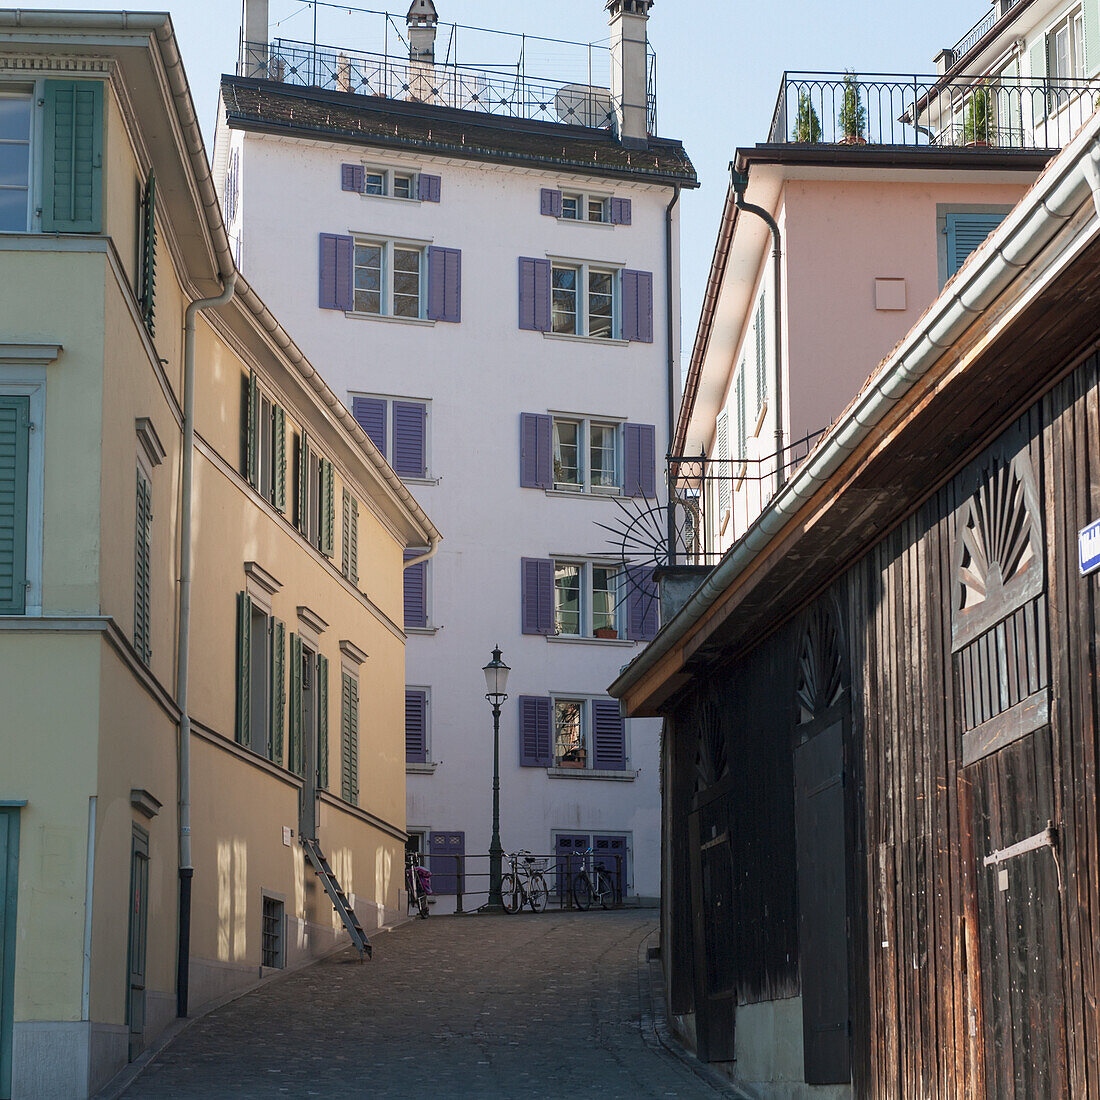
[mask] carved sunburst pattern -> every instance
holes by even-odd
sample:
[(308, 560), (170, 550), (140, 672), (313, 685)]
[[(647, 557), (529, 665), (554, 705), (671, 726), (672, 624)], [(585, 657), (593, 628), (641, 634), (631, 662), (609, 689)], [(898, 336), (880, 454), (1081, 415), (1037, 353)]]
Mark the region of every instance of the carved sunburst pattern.
[(840, 700), (843, 689), (843, 671), (839, 628), (834, 613), (826, 606), (817, 606), (812, 611), (802, 638), (799, 654), (797, 700), (799, 712), (798, 723), (805, 724), (812, 721)]
[(966, 610), (999, 596), (1004, 586), (1027, 569), (1034, 557), (1031, 516), (1027, 505), (1025, 487), (1016, 466), (1012, 464), (987, 467), (978, 489), (970, 499), (961, 533), (961, 550), (956, 597), (956, 610)]
[(721, 780), (728, 772), (728, 759), (725, 738), (722, 731), (718, 706), (712, 701), (705, 701), (697, 707), (698, 745), (696, 758), (697, 790), (706, 790)]

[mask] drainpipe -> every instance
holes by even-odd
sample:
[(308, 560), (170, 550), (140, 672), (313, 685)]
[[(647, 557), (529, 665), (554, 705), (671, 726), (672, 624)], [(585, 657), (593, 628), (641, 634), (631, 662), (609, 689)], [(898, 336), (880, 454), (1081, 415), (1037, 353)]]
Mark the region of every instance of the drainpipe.
[(782, 325), (782, 249), (780, 229), (771, 214), (763, 208), (746, 202), (743, 196), (748, 184), (748, 175), (736, 172), (733, 162), (730, 163), (731, 182), (737, 209), (757, 216), (765, 222), (771, 232), (773, 241), (774, 297), (775, 359), (774, 384), (776, 454), (777, 458), (776, 485), (777, 494), (785, 482), (784, 448), (785, 434), (783, 411), (783, 384), (782, 361), (783, 332)]
[(192, 866), (191, 830), (189, 681), (189, 646), (192, 558), (192, 509), (194, 430), (195, 351), (195, 318), (199, 311), (225, 304), (233, 297), (238, 273), (233, 269), (224, 279), (222, 293), (215, 297), (192, 301), (185, 309), (183, 407), (183, 454), (180, 516), (181, 522), (180, 582), (176, 689), (180, 720), (179, 747), (179, 895), (177, 985), (177, 1015), (182, 1018), (188, 1015)]
[[(667, 445), (670, 455), (675, 436), (677, 411), (676, 407), (677, 375), (678, 366), (675, 355), (674, 296), (673, 214), (681, 193), (681, 187), (677, 182), (674, 186), (674, 193), (666, 209), (665, 221), (666, 253), (666, 305), (667, 327)], [(668, 566), (676, 565), (676, 538), (675, 505), (673, 498), (671, 480), (666, 487), (668, 493), (667, 522)], [(669, 465), (666, 458), (666, 480), (669, 472)]]

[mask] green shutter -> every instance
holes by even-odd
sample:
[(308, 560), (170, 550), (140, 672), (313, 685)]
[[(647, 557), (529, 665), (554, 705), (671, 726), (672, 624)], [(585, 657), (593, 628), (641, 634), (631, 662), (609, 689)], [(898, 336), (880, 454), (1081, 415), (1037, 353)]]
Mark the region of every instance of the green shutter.
[(317, 780), (319, 788), (328, 789), (328, 756), (329, 660), (321, 654), (317, 654), (317, 688), (318, 710), (317, 732), (318, 750), (317, 770), (318, 776)]
[(140, 305), (142, 318), (151, 337), (155, 334), (155, 284), (156, 250), (155, 199), (156, 190), (154, 174), (151, 172), (146, 183), (142, 203), (143, 233), (141, 259), (141, 284)]
[(334, 495), (335, 485), (333, 464), (323, 457), (320, 461), (320, 524), (321, 528), (319, 548), (322, 554), (330, 558), (334, 556)]
[(1100, 67), (1100, 0), (1083, 0), (1082, 10), (1083, 14), (1084, 34), (1085, 75), (1090, 77), (1095, 74)]
[(359, 710), (359, 685), (357, 680), (352, 681), (351, 732), (351, 789), (352, 793), (350, 801), (358, 806), (359, 794), (358, 771)]
[(45, 85), (45, 117), (43, 151), (43, 194), (42, 227), (45, 232), (98, 233), (102, 228), (103, 86), (101, 81), (46, 80)]
[(134, 579), (134, 620), (133, 641), (134, 647), (140, 658), (148, 665), (151, 659), (150, 590), (151, 580), (151, 527), (152, 515), (151, 484), (140, 467), (137, 471), (136, 498)]
[[(1047, 115), (1047, 98), (1043, 85), (1047, 76), (1046, 55), (1047, 46), (1045, 35), (1041, 35), (1032, 45), (1029, 52), (1031, 84), (1028, 91), (1031, 101), (1032, 124), (1038, 126)], [(1040, 139), (1036, 136), (1036, 144), (1041, 144)]]
[(286, 667), (285, 644), (285, 625), (273, 617), (270, 621), (271, 641), (271, 716), (270, 720), (271, 758), (275, 763), (281, 766), (283, 762), (286, 692), (285, 675)]
[(350, 555), (349, 578), (352, 584), (358, 586), (358, 501), (353, 497), (351, 501), (350, 546)]
[(765, 292), (762, 291), (759, 299), (755, 321), (756, 379), (756, 415), (758, 419), (765, 403), (767, 390), (766, 355), (766, 333)]
[(308, 530), (309, 474), (309, 453), (306, 433), (304, 429), (298, 439), (298, 492), (296, 524), (300, 532), (305, 535)]
[(344, 672), (342, 679), (341, 734), (342, 748), (341, 789), (344, 800), (354, 804), (358, 804), (358, 683), (355, 677)]
[(237, 671), (236, 694), (236, 718), (235, 737), (238, 744), (246, 745), (250, 742), (251, 624), (251, 600), (246, 592), (240, 592), (237, 598)]
[(273, 409), (273, 466), (273, 504), (282, 514), (286, 513), (286, 474), (287, 470), (286, 455), (286, 418), (284, 409), (276, 405)]
[(30, 398), (26, 396), (0, 396), (0, 614), (24, 614), (25, 608), (27, 578), (28, 468), (30, 421)]
[(346, 487), (342, 491), (342, 560), (341, 567), (342, 575), (346, 578), (350, 578), (350, 543), (351, 509), (351, 497)]
[(946, 218), (948, 277), (953, 276), (961, 267), (966, 260), (985, 240), (990, 233), (1004, 220), (1005, 214), (993, 213), (948, 213)]
[(259, 442), (258, 419), (260, 405), (257, 379), (254, 371), (249, 371), (246, 411), (246, 478), (254, 488), (259, 486), (259, 469), (258, 462)]
[(302, 667), (303, 650), (301, 638), (295, 634), (290, 635), (290, 681), (289, 704), (289, 740), (288, 769), (301, 777), (303, 772), (302, 755)]
[(358, 585), (358, 502), (345, 487), (343, 491), (342, 524), (342, 574), (353, 584)]

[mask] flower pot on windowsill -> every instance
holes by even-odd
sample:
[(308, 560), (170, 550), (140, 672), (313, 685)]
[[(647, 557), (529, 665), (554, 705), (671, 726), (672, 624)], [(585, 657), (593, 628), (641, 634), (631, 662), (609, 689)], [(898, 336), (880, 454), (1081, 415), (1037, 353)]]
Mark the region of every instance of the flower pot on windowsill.
[(596, 639), (615, 640), (618, 638), (618, 631), (614, 628), (604, 627), (594, 629), (594, 635)]
[(838, 144), (847, 145), (866, 145), (867, 143), (866, 139), (861, 134), (846, 134)]

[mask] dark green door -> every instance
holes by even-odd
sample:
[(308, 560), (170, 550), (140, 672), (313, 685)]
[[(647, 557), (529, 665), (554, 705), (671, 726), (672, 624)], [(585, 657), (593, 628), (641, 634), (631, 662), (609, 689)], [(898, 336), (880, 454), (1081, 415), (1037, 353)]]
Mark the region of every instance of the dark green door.
[(129, 1059), (133, 1062), (144, 1050), (147, 936), (149, 860), (148, 833), (134, 825), (132, 844), (128, 972)]
[(16, 916), (16, 906), (18, 879), (19, 825), (19, 809), (0, 807), (0, 1100), (11, 1100), (11, 1060), (12, 1046)]

